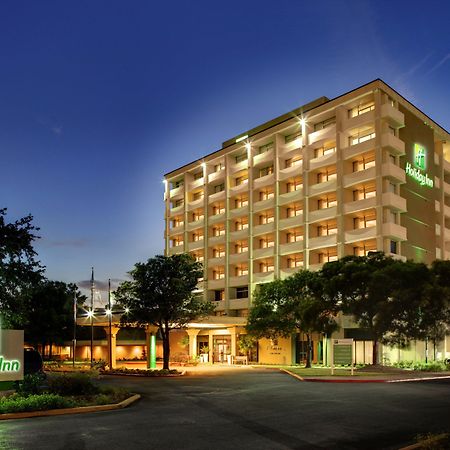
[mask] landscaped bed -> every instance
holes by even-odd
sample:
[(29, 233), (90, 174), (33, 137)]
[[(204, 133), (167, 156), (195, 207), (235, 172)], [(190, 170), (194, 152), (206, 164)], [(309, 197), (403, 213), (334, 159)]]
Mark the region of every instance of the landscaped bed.
[(0, 414), (50, 410), (57, 409), (116, 404), (121, 402), (133, 395), (124, 389), (106, 386), (98, 386), (89, 375), (80, 373), (73, 374), (52, 374), (45, 376), (40, 374), (34, 375), (27, 375), (22, 382), (18, 382), (16, 392), (8, 396), (0, 397)]
[(117, 369), (107, 370), (103, 371), (102, 374), (111, 375), (126, 375), (146, 377), (167, 377), (180, 376), (184, 374), (175, 369), (169, 369), (171, 370), (163, 369), (157, 369), (153, 370), (149, 369), (137, 369), (119, 368), (115, 368)]

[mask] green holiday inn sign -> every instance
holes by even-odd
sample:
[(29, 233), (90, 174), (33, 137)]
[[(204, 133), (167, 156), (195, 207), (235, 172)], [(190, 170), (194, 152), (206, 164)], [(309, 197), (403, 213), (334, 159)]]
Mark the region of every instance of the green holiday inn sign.
[(425, 186), (430, 188), (434, 188), (434, 182), (432, 178), (425, 172), (426, 168), (426, 148), (416, 143), (414, 145), (414, 151), (413, 164), (407, 161), (405, 169), (406, 174), (412, 178), (422, 186)]

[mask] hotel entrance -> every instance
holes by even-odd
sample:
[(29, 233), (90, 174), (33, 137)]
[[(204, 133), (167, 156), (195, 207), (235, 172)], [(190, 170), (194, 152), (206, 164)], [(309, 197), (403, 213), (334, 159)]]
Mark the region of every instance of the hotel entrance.
[(231, 337), (225, 336), (213, 336), (213, 363), (228, 363), (230, 358), (226, 358), (231, 354)]

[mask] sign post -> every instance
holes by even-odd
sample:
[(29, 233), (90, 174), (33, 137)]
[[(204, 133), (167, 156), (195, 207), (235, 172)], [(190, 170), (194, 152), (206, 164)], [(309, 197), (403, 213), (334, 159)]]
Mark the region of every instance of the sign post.
[(351, 375), (354, 376), (353, 349), (353, 339), (332, 339), (331, 352), (331, 374), (334, 375), (335, 364), (342, 365), (351, 365)]

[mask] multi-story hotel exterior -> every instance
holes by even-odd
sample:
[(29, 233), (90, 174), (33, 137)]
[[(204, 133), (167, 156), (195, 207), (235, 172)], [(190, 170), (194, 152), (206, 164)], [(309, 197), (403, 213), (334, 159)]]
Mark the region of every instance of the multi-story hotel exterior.
[[(331, 100), (323, 97), (224, 142), (222, 148), (165, 175), (165, 251), (167, 255), (188, 251), (204, 264), (204, 277), (199, 286), (199, 294), (216, 303), (217, 321), (238, 326), (244, 323), (252, 302), (252, 294), (258, 284), (289, 276), (301, 268), (316, 270), (324, 263), (349, 255), (363, 255), (370, 251), (381, 250), (393, 257), (430, 263), (437, 258), (450, 258), (450, 134), (381, 80), (376, 80)], [(216, 348), (210, 334), (208, 343)], [(236, 345), (231, 333), (230, 346)]]

